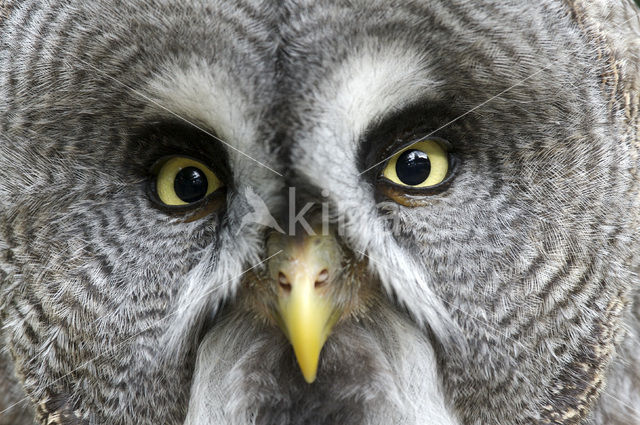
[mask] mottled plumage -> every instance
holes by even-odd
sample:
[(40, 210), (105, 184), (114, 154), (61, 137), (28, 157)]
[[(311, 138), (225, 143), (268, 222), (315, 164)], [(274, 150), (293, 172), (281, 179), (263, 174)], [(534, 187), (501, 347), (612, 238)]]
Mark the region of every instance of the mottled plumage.
[[(640, 14), (631, 0), (468, 0), (236, 1), (0, 0), (0, 424), (83, 424), (143, 425), (408, 424), (640, 424), (640, 331), (638, 262), (640, 119)], [(442, 185), (425, 190), (388, 185), (380, 175), (389, 157), (423, 135), (446, 147), (451, 169)], [(192, 209), (160, 206), (156, 171), (168, 155), (181, 155), (209, 166), (225, 185)], [(329, 324), (317, 371), (304, 363), (294, 324), (306, 312), (288, 306), (300, 287), (295, 272), (309, 277), (311, 296)], [(315, 204), (306, 215), (316, 230), (330, 218), (328, 235), (310, 239), (302, 225), (288, 225), (308, 201)], [(289, 236), (268, 228), (275, 221)]]

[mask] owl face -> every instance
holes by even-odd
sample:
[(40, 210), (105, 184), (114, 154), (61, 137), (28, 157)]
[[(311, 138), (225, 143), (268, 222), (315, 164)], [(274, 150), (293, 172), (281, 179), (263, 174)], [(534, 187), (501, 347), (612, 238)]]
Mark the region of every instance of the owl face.
[(578, 423), (596, 403), (619, 330), (625, 295), (638, 278), (631, 273), (636, 185), (632, 149), (599, 83), (603, 65), (561, 1), (485, 1), (481, 7), (468, 1), (336, 2), (121, 2), (102, 0), (91, 2), (10, 3), (0, 25), (2, 74), (0, 78), (0, 281), (3, 334), (17, 372), (40, 420), (93, 424), (230, 424), (369, 423), (373, 424)]

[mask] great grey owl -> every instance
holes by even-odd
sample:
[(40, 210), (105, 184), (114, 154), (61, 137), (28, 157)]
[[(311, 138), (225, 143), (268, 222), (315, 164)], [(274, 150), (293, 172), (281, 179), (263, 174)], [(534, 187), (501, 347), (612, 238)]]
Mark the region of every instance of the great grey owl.
[(10, 0), (0, 2), (0, 424), (117, 425), (303, 425), (640, 424), (640, 281), (638, 277), (640, 200), (640, 14), (631, 0)]

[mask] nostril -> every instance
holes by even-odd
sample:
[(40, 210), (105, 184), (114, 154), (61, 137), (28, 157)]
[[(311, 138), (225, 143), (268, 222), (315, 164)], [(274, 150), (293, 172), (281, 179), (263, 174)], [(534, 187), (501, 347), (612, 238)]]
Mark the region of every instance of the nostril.
[(315, 283), (315, 287), (318, 288), (324, 286), (328, 281), (328, 271), (324, 268), (319, 274), (317, 278)]
[(291, 291), (291, 285), (287, 283), (279, 283), (280, 287), (287, 293), (290, 293)]
[(278, 278), (279, 282), (279, 286), (286, 292), (291, 292), (291, 285), (288, 281), (285, 275), (281, 272), (280, 271)]

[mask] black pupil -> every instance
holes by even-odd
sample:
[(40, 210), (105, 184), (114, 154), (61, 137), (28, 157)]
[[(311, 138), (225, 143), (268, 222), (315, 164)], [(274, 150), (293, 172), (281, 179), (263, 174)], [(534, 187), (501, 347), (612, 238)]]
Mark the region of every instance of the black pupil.
[(191, 203), (202, 199), (206, 196), (208, 188), (208, 182), (205, 173), (201, 170), (195, 167), (186, 167), (179, 171), (174, 180), (174, 189), (177, 196), (184, 202)]
[(429, 177), (431, 166), (428, 155), (422, 151), (413, 149), (403, 152), (398, 158), (396, 164), (396, 173), (401, 182), (407, 185), (414, 186), (424, 182)]

